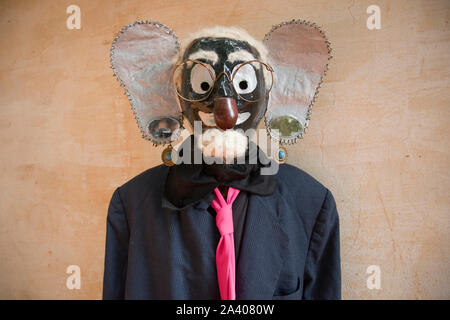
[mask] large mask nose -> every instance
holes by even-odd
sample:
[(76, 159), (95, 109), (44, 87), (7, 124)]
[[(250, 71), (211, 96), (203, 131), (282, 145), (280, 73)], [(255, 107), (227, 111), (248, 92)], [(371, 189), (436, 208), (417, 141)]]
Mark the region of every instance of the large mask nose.
[(236, 103), (235, 99), (228, 97), (215, 97), (213, 104), (213, 110), (215, 122), (218, 127), (223, 130), (230, 129), (234, 127), (238, 118), (238, 112)]

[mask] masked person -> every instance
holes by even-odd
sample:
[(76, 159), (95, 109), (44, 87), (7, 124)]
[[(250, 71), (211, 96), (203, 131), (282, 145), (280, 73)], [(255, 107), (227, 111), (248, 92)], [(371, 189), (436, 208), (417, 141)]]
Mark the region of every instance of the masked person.
[[(148, 21), (138, 22), (124, 27), (115, 39), (111, 51), (111, 61), (114, 72), (125, 89), (143, 136), (155, 144), (170, 144), (162, 153), (163, 164), (147, 170), (116, 189), (108, 209), (103, 299), (340, 299), (341, 292), (338, 212), (331, 192), (307, 173), (286, 163), (287, 152), (284, 145), (293, 143), (302, 138), (309, 121), (310, 112), (330, 59), (329, 43), (321, 30), (313, 24), (298, 19), (273, 27), (261, 43), (239, 28), (219, 27), (203, 30), (191, 36), (181, 48), (173, 31), (163, 24)], [(264, 116), (267, 131), (277, 150), (275, 162), (251, 140), (259, 123)], [(178, 140), (183, 126), (183, 116), (195, 132), (174, 149), (171, 144)]]

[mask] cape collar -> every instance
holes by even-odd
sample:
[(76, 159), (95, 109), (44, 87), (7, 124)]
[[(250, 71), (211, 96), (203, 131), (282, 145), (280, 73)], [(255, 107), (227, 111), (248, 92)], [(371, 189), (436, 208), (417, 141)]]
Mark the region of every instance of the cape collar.
[[(268, 163), (267, 155), (257, 146), (254, 148), (249, 148), (249, 150), (257, 150), (259, 156), (256, 164), (249, 164), (249, 151), (247, 150), (245, 164), (207, 164), (203, 162), (200, 164), (181, 164), (170, 167), (166, 179), (164, 188), (162, 205), (167, 208), (178, 210), (184, 209), (204, 199), (208, 204), (213, 200), (214, 196), (213, 190), (220, 185), (228, 186), (251, 193), (262, 196), (267, 196), (273, 194), (277, 187), (277, 183), (274, 175), (261, 175), (260, 172), (261, 167), (265, 167), (264, 163)], [(193, 136), (190, 136), (191, 150), (192, 157), (195, 146), (193, 142)], [(186, 150), (185, 146), (181, 146), (180, 150)], [(189, 142), (185, 141), (184, 144)]]

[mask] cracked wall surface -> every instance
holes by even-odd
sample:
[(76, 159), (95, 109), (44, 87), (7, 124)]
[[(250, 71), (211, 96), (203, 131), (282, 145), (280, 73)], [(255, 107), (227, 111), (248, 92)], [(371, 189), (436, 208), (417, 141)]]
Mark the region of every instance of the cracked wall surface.
[[(314, 107), (309, 127), (304, 139), (289, 148), (288, 162), (308, 172), (332, 191), (340, 213), (343, 293), (345, 299), (450, 299), (449, 242), (449, 171), (450, 64), (449, 26), (450, 6), (449, 1), (282, 1), (201, 1), (76, 1), (81, 10), (81, 30), (68, 30), (66, 25), (68, 1), (0, 1), (1, 42), (5, 44), (0, 50), (0, 135), (1, 143), (0, 166), (0, 299), (96, 299), (101, 297), (107, 207), (114, 189), (146, 169), (160, 164), (161, 147), (155, 148), (142, 138), (127, 99), (109, 67), (109, 51), (113, 38), (121, 27), (136, 20), (157, 20), (171, 27), (181, 39), (200, 28), (215, 25), (240, 26), (259, 39), (275, 24), (296, 18), (313, 21), (323, 28), (331, 42), (334, 56)], [(66, 289), (66, 267), (77, 264), (81, 270), (81, 290)], [(372, 4), (380, 6), (381, 30), (369, 30), (365, 24), (369, 16), (365, 9)], [(366, 269), (371, 265), (380, 266), (381, 289), (368, 289)]]

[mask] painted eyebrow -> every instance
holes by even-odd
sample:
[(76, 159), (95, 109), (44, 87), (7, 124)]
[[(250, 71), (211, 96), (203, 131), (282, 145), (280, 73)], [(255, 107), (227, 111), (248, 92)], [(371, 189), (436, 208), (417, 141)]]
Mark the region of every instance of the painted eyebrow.
[(189, 55), (188, 59), (195, 59), (193, 60), (203, 59), (211, 61), (214, 65), (215, 64), (219, 61), (219, 58), (216, 52), (214, 51), (208, 51), (200, 49), (200, 50), (197, 51)]
[(236, 61), (245, 61), (254, 60), (255, 58), (251, 53), (246, 50), (239, 50), (229, 54), (228, 57), (227, 61), (231, 62), (232, 63)]

